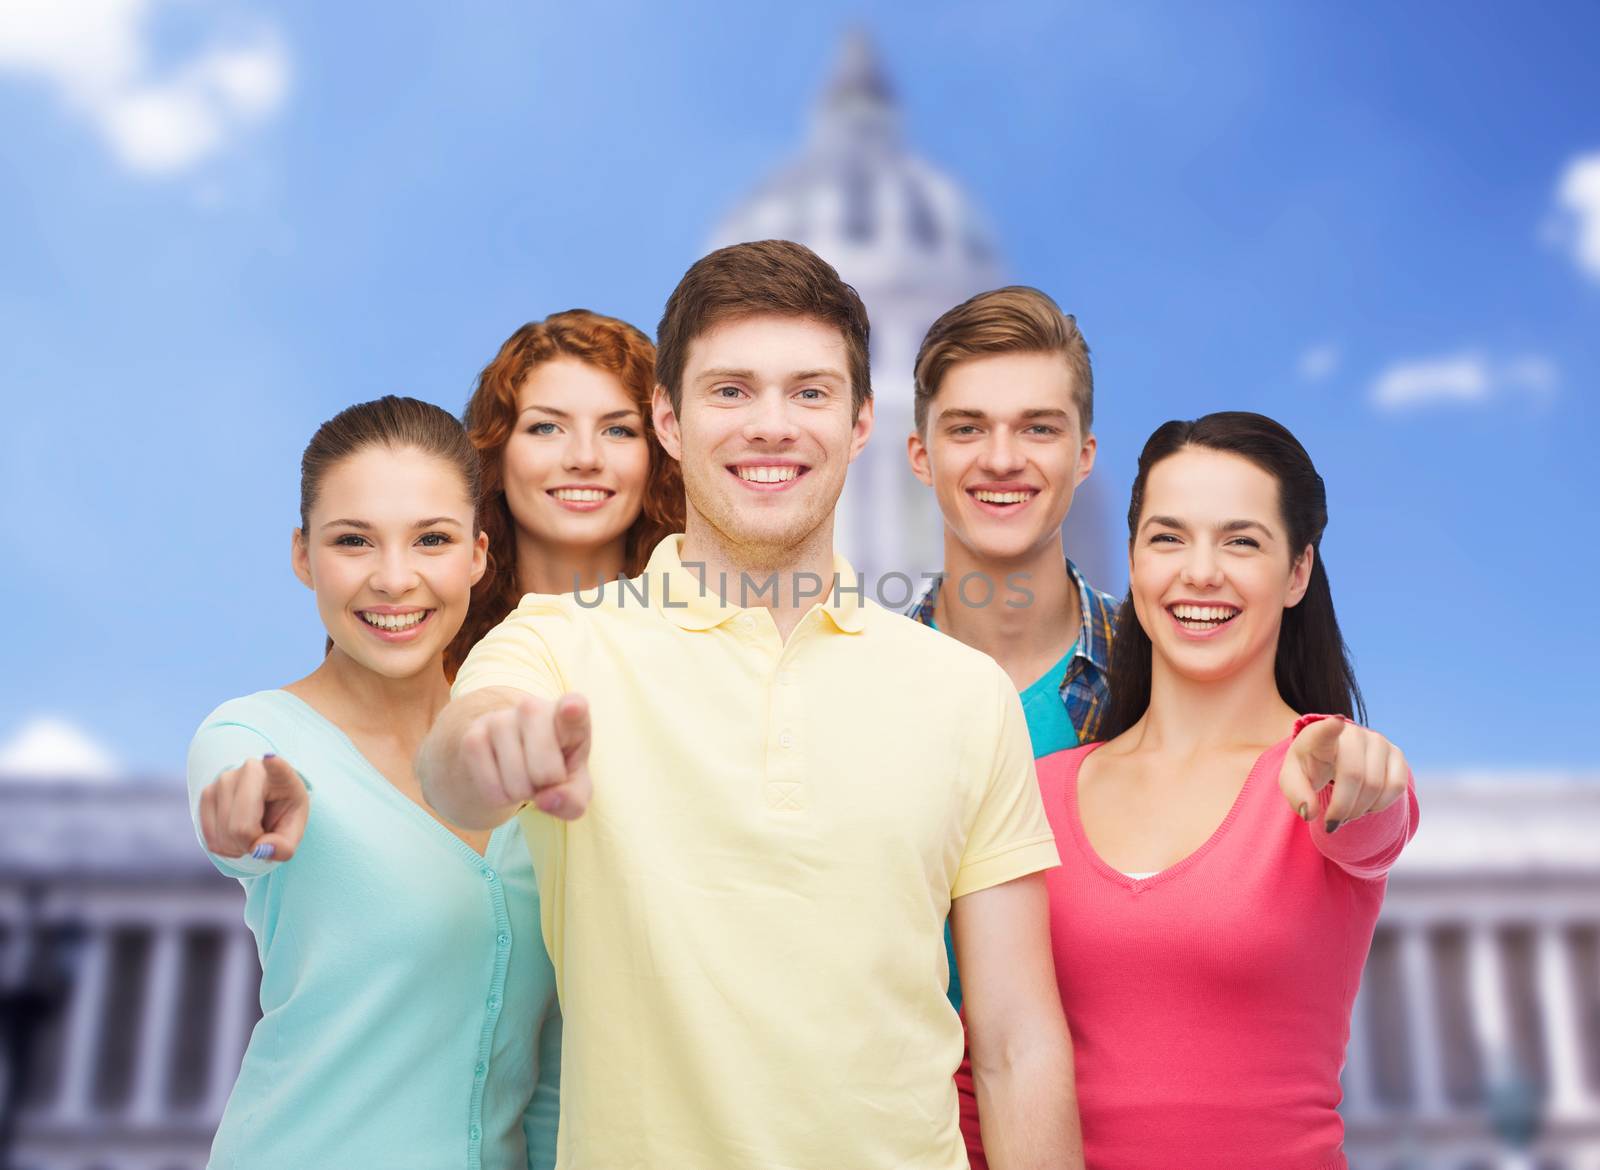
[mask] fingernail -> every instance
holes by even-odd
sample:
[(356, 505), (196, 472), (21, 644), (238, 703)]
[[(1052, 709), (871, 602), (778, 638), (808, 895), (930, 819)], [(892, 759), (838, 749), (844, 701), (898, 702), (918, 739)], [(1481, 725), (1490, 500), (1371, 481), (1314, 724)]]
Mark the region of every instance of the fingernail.
[(275, 753), (265, 753), (262, 758), (264, 760), (268, 760), (272, 759), (277, 758)]
[(257, 860), (263, 860), (270, 859), (273, 855), (275, 851), (275, 846), (271, 843), (262, 843), (253, 850), (251, 856)]
[(1325, 830), (1328, 835), (1334, 834), (1343, 822), (1336, 819), (1326, 822)]
[(1304, 801), (1299, 805), (1298, 814), (1302, 821), (1308, 821), (1310, 816), (1308, 804)]
[(546, 807), (546, 811), (550, 813), (556, 813), (560, 811), (563, 806), (564, 800), (560, 794), (555, 794)]

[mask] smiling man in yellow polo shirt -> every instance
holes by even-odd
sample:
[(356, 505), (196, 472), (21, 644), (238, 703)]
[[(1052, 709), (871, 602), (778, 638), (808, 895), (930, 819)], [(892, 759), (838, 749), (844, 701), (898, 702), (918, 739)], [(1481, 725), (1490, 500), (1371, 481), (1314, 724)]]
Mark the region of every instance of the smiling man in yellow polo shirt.
[(962, 1055), (962, 1026), (947, 1000), (943, 921), (952, 912), (987, 1153), (996, 1170), (1081, 1166), (1070, 1048), (1051, 965), (1042, 870), (1057, 863), (1017, 692), (991, 658), (865, 600), (862, 584), (832, 548), (834, 506), (872, 427), (865, 308), (832, 268), (800, 244), (772, 241), (724, 248), (694, 264), (671, 296), (660, 327), (655, 421), (665, 447), (683, 465), (687, 531), (660, 544), (643, 575), (580, 596), (531, 595), (471, 652), (418, 763), (428, 800), (462, 826), (489, 827), (522, 810), (541, 885), (544, 926), (566, 1017), (558, 1165), (569, 1170), (964, 1170), (953, 1075)]

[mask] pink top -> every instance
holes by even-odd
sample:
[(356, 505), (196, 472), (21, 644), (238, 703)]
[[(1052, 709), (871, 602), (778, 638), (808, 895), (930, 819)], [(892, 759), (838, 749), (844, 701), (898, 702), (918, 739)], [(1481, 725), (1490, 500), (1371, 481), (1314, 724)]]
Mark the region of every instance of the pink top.
[[(1099, 744), (1059, 752), (1036, 761), (1039, 783), (1063, 863), (1048, 872), (1053, 949), (1059, 986), (1072, 1034), (1086, 1159), (1089, 1170), (1238, 1170), (1250, 1167), (1303, 1170), (1345, 1167), (1339, 1084), (1353, 1002), (1384, 893), (1386, 873), (1416, 829), (1418, 811), (1414, 790), (1385, 810), (1347, 823), (1330, 838), (1318, 817), (1307, 824), (1296, 817), (1276, 784), (1292, 736), (1260, 755), (1227, 816), (1207, 841), (1186, 858), (1148, 879), (1135, 880), (1110, 867), (1095, 853), (1083, 830), (1076, 800), (1080, 764)], [(962, 1064), (962, 1123), (975, 1169), (984, 1170), (970, 1076)]]

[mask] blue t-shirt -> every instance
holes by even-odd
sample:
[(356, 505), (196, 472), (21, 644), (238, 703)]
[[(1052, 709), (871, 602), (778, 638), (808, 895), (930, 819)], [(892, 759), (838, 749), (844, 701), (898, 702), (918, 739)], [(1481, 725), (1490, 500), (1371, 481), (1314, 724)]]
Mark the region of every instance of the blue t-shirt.
[[(1077, 652), (1077, 641), (1063, 657), (1020, 694), (1035, 759), (1079, 746), (1079, 739), (1061, 696), (1060, 691), (1067, 667)], [(953, 1006), (959, 1011), (962, 1002), (960, 982), (956, 964), (952, 932), (948, 919), (945, 930), (945, 941), (950, 976), (948, 995)]]

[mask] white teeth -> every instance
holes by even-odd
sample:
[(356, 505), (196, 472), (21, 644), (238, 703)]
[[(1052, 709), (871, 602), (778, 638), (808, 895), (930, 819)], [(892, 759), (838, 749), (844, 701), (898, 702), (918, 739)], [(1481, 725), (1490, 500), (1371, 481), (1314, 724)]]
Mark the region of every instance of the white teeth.
[(741, 479), (753, 482), (764, 483), (778, 483), (793, 480), (799, 474), (799, 468), (794, 466), (759, 466), (757, 467), (737, 467), (736, 472)]
[(1027, 501), (1031, 493), (1025, 492), (999, 492), (978, 490), (973, 493), (978, 501), (1000, 504), (1022, 503)]
[(578, 502), (598, 502), (607, 498), (608, 493), (599, 489), (556, 489), (552, 494), (559, 500)]
[(1180, 621), (1189, 622), (1219, 623), (1235, 616), (1240, 611), (1232, 607), (1181, 605), (1171, 606), (1171, 611)]
[(396, 631), (412, 628), (425, 619), (429, 611), (424, 610), (406, 614), (384, 614), (369, 612), (361, 612), (360, 617), (369, 624), (385, 630)]

